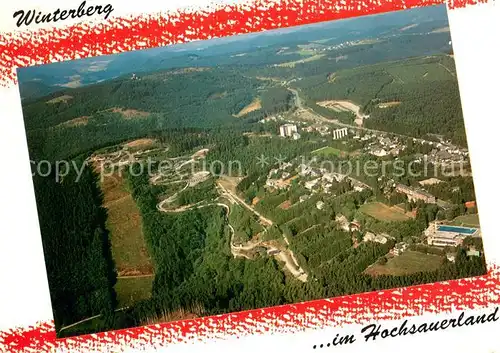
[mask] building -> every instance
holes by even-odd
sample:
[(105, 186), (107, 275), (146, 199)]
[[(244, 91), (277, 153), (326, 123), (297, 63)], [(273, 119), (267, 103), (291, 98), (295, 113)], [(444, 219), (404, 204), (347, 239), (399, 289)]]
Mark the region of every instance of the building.
[(473, 249), (471, 249), (466, 252), (467, 256), (473, 256), (480, 257), (480, 251)]
[(467, 201), (466, 203), (465, 201), (465, 206), (467, 209), (471, 208), (476, 207), (476, 202), (474, 201)]
[(432, 222), (429, 226), (424, 232), (424, 234), (427, 238), (428, 245), (436, 246), (441, 247), (449, 246), (454, 247), (460, 245), (466, 237), (471, 236), (475, 237), (480, 236), (480, 230), (477, 228), (471, 228), (455, 226), (446, 225), (439, 222)]
[(412, 201), (416, 201), (421, 200), (425, 202), (426, 203), (436, 203), (436, 197), (430, 194), (423, 190), (416, 189), (402, 184), (397, 184), (396, 187), (396, 191), (402, 193), (406, 194), (409, 200)]
[(387, 243), (387, 238), (384, 236), (380, 234), (379, 234), (377, 235), (376, 235), (373, 241), (378, 243), (383, 244)]
[(294, 133), (298, 133), (297, 126), (293, 124), (284, 124), (279, 127), (280, 136), (285, 137), (292, 137)]
[(274, 189), (288, 189), (290, 186), (290, 181), (289, 179), (285, 180), (281, 179), (268, 179), (266, 182), (266, 187)]
[(299, 133), (296, 132), (292, 134), (292, 138), (295, 140), (301, 139), (299, 138), (301, 137)]
[(333, 133), (333, 139), (340, 139), (348, 135), (348, 131), (347, 128), (343, 128), (339, 129), (333, 130), (332, 135)]
[(325, 203), (323, 201), (319, 201), (316, 203), (316, 207), (318, 210), (322, 210), (324, 207)]
[(370, 232), (366, 232), (363, 238), (363, 241), (366, 242), (370, 241), (372, 242), (376, 242), (382, 244), (388, 243), (387, 242), (387, 237), (381, 234), (375, 235), (374, 233)]
[(408, 246), (408, 244), (403, 242), (399, 242), (401, 243), (397, 243), (390, 251), (391, 254), (395, 256), (399, 256), (400, 255), (405, 251), (407, 250)]
[(430, 185), (434, 185), (442, 182), (442, 180), (435, 178), (430, 178), (425, 180), (419, 181), (419, 184), (423, 186)]
[(378, 157), (383, 157), (388, 155), (388, 153), (385, 149), (379, 148), (378, 148), (371, 150), (370, 153), (371, 154)]
[(320, 179), (318, 178), (316, 179), (315, 179), (305, 182), (304, 186), (309, 190), (310, 190), (315, 187), (318, 183)]
[(392, 143), (390, 139), (386, 137), (385, 138), (381, 138), (380, 141), (380, 142), (382, 145), (390, 147), (391, 143)]
[(447, 253), (449, 254), (446, 254), (447, 260), (451, 262), (455, 262), (455, 258), (456, 258), (455, 254), (451, 253)]
[(304, 195), (301, 195), (299, 198), (299, 202), (301, 203), (309, 199), (310, 197), (310, 195), (306, 195), (308, 194)]
[(351, 232), (352, 231), (359, 231), (361, 227), (361, 226), (358, 222), (354, 220), (354, 221), (351, 222), (349, 226)]
[(343, 215), (336, 215), (335, 221), (339, 224), (340, 228), (345, 231), (349, 231), (350, 229), (349, 222), (345, 216)]
[(375, 234), (370, 232), (366, 232), (363, 238), (363, 241), (366, 242), (371, 241), (373, 242), (375, 240), (376, 236)]
[(346, 177), (346, 175), (333, 172), (331, 173), (326, 173), (322, 175), (323, 180), (325, 180), (331, 183), (334, 181), (339, 182), (343, 181)]

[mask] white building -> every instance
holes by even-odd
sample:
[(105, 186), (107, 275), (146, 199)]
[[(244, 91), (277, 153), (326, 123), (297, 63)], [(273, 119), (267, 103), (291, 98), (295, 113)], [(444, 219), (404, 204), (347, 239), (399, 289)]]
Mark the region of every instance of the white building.
[(429, 224), (429, 227), (424, 231), (424, 235), (427, 237), (427, 241), (428, 245), (436, 246), (441, 247), (450, 246), (454, 247), (460, 245), (467, 236), (480, 236), (480, 230), (476, 228), (472, 228), (446, 225), (436, 221)]
[(315, 186), (318, 184), (319, 180), (319, 179), (320, 178), (309, 181), (305, 182), (305, 185), (304, 183), (305, 188), (306, 188), (310, 190)]
[(286, 125), (281, 125), (279, 129), (280, 135), (280, 136), (285, 137), (291, 137), (295, 134), (293, 133), (298, 133), (297, 126), (293, 124), (284, 124)]
[(375, 234), (370, 232), (366, 232), (363, 238), (363, 241), (366, 242), (370, 241), (374, 241), (374, 240), (376, 236)]
[(371, 151), (370, 150), (370, 154), (371, 154), (375, 156), (380, 157), (387, 156), (388, 154), (388, 152), (384, 149), (379, 148)]
[(343, 128), (339, 129), (333, 130), (332, 135), (333, 133), (333, 139), (340, 139), (348, 135), (348, 131), (347, 128)]

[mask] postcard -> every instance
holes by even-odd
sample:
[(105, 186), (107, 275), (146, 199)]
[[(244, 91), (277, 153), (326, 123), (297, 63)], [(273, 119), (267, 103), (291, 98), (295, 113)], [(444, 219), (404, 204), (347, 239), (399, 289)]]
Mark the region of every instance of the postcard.
[[(1, 248), (5, 271), (16, 273), (5, 275), (5, 319), (0, 318), (0, 348), (3, 340), (7, 351), (162, 351), (286, 349), (291, 350), (396, 351), (402, 344), (420, 351), (444, 339), (454, 341), (451, 350), (489, 352), (500, 349), (493, 333), (498, 327), (499, 276), (495, 263), (499, 245), (493, 229), (496, 188), (488, 186), (491, 150), (496, 122), (485, 132), (486, 107), (472, 88), (479, 82), (487, 88), (498, 71), (491, 58), (483, 66), (493, 74), (482, 77), (466, 53), (485, 57), (491, 48), (476, 45), (463, 26), (490, 12), (491, 4), (391, 3), (340, 8), (304, 1), (299, 3), (227, 4), (207, 8), (195, 3), (175, 11), (155, 4), (147, 14), (135, 5), (53, 1), (38, 7), (23, 2), (3, 7), (10, 16), (2, 40), (2, 101), (5, 128), (1, 127), (10, 174), (0, 183), (8, 198), (20, 195), (1, 216), (9, 239)], [(488, 17), (472, 31), (486, 34)]]

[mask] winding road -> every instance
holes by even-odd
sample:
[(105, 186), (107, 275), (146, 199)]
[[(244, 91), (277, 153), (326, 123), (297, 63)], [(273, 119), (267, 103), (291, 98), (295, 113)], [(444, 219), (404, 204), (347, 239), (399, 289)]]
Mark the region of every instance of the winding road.
[[(169, 209), (164, 206), (171, 203), (177, 198), (178, 194), (193, 185), (187, 180), (184, 188), (163, 200), (157, 204), (157, 209), (162, 212), (169, 213), (178, 213), (201, 208), (213, 206), (223, 207), (226, 211), (226, 220), (231, 233), (231, 238), (230, 242), (231, 252), (234, 257), (242, 257), (252, 259), (246, 252), (251, 251), (257, 247), (263, 247), (277, 259), (285, 264), (285, 268), (294, 276), (301, 281), (306, 282), (308, 275), (300, 266), (291, 249), (280, 249), (269, 242), (261, 241), (250, 241), (245, 244), (235, 245), (234, 240), (235, 230), (229, 221), (230, 207), (226, 204), (222, 202), (217, 202), (217, 198), (212, 202), (201, 201), (197, 203), (182, 206), (175, 209)], [(239, 204), (257, 216), (261, 224), (267, 227), (273, 226), (273, 222), (269, 219), (265, 217), (248, 204), (237, 195), (223, 186), (219, 181), (216, 186), (221, 198), (227, 199), (232, 204)], [(288, 239), (283, 233), (283, 238), (286, 244), (289, 245)], [(157, 182), (158, 178), (151, 178), (152, 183)], [(162, 184), (167, 185), (171, 183), (180, 182), (178, 181), (170, 181), (172, 182)], [(267, 228), (262, 232), (267, 232)]]

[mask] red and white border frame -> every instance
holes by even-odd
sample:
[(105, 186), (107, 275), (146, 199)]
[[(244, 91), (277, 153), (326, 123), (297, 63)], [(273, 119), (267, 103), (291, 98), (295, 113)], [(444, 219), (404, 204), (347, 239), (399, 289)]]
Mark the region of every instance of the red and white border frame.
[[(495, 252), (500, 254), (500, 242), (487, 235), (495, 231), (495, 210), (487, 208), (492, 204), (491, 182), (495, 182), (494, 169), (483, 155), (487, 148), (480, 146), (486, 132), (470, 119), (479, 111), (474, 105), (478, 103), (473, 87), (487, 83), (488, 72), (484, 68), (485, 61), (493, 68), (495, 59), (478, 57), (485, 49), (478, 44), (474, 55), (470, 51), (475, 42), (464, 40), (469, 34), (482, 35), (477, 15), (471, 15), (471, 27), (464, 29), (455, 23), (467, 24), (467, 16), (484, 5), (472, 0), (458, 0), (449, 4), (451, 26), (464, 111), (479, 203), (489, 271), (486, 276), (369, 293), (197, 319), (56, 340), (53, 322), (49, 314), (44, 320), (34, 315), (35, 320), (26, 326), (28, 314), (22, 310), (33, 310), (33, 306), (12, 303), (14, 296), (5, 294), (11, 291), (26, 298), (37, 298), (36, 305), (50, 305), (47, 285), (34, 292), (32, 286), (20, 283), (28, 269), (22, 268), (18, 288), (13, 274), (4, 278), (3, 272), (16, 271), (6, 262), (27, 256), (23, 261), (30, 263), (30, 255), (38, 254), (34, 260), (36, 267), (43, 259), (41, 241), (30, 243), (24, 255), (21, 250), (5, 248), (4, 240), (8, 235), (23, 237), (23, 231), (35, 232), (39, 237), (38, 224), (27, 227), (10, 226), (12, 212), (2, 205), (0, 252), (0, 280), (10, 285), (0, 289), (0, 314), (0, 352), (21, 352), (66, 351), (71, 352), (139, 350), (169, 348), (181, 343), (206, 342), (219, 342), (229, 338), (304, 333), (316, 329), (347, 327), (379, 320), (398, 320), (423, 315), (446, 315), (458, 310), (480, 310), (500, 304), (500, 269), (496, 267)], [(6, 162), (20, 167), (20, 172), (27, 172), (9, 192), (6, 187), (13, 179), (0, 175), (0, 191), (14, 197), (17, 189), (27, 187), (30, 191), (24, 196), (34, 204), (27, 209), (29, 221), (37, 222), (28, 164), (18, 159), (28, 159), (24, 133), (7, 138), (11, 123), (22, 130), (22, 122), (13, 122), (11, 117), (20, 115), (20, 100), (7, 107), (7, 101), (13, 99), (17, 93), (16, 68), (73, 59), (169, 45), (188, 41), (240, 34), (317, 22), (439, 4), (442, 0), (260, 0), (246, 3), (215, 5), (152, 15), (147, 14), (118, 17), (101, 23), (83, 23), (57, 28), (42, 28), (29, 31), (18, 30), (0, 35), (0, 108), (2, 115), (0, 126), (1, 150), (9, 150), (13, 155), (6, 157)], [(312, 340), (293, 343), (298, 351), (310, 351), (316, 342)], [(478, 68), (479, 78), (471, 75), (472, 60), (481, 60), (483, 69)], [(15, 314), (6, 311), (17, 311), (24, 321), (14, 321)], [(19, 154), (13, 153), (13, 146), (20, 146)], [(203, 348), (188, 346), (190, 351)], [(487, 5), (494, 8), (496, 4), (490, 1)], [(470, 61), (465, 55), (472, 55)], [(357, 351), (364, 349), (358, 345)], [(245, 347), (233, 347), (240, 350)]]

